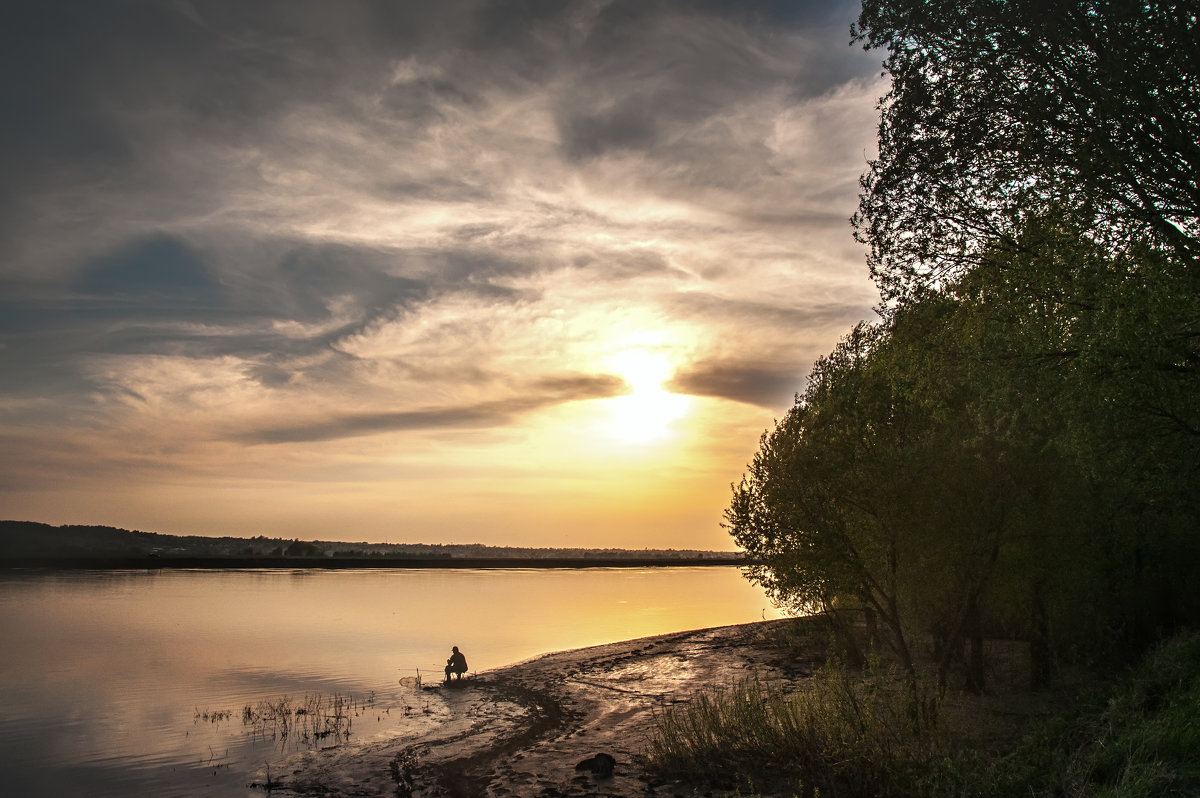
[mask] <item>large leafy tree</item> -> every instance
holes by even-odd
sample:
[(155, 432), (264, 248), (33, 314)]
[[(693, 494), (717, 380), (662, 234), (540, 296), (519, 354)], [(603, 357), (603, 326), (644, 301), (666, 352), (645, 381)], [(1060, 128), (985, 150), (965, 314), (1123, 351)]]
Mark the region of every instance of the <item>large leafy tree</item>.
[[(1017, 486), (1004, 450), (990, 429), (976, 418), (982, 408), (965, 361), (927, 343), (953, 311), (953, 303), (932, 295), (926, 303), (911, 306), (882, 325), (857, 325), (830, 355), (816, 362), (806, 390), (775, 430), (765, 435), (747, 474), (735, 490), (725, 521), (736, 541), (755, 559), (749, 575), (781, 603), (800, 611), (861, 609), (878, 622), (877, 633), (911, 675), (925, 640), (934, 639), (943, 683), (965, 637), (978, 641), (982, 609), (1011, 526), (1005, 504)], [(982, 661), (977, 659), (971, 681), (981, 683)]]
[[(1091, 523), (1089, 547), (1099, 559), (1097, 568), (1045, 571), (1045, 595), (1058, 587), (1059, 613), (1072, 598), (1091, 601), (1100, 589), (1110, 598), (1092, 606), (1135, 644), (1197, 616), (1179, 569), (1195, 562), (1200, 462), (1200, 144), (1200, 3), (1159, 0), (865, 0), (854, 36), (864, 46), (885, 48), (893, 86), (881, 104), (879, 155), (864, 175), (855, 235), (870, 245), (869, 262), (890, 314), (928, 301), (929, 292), (953, 298), (960, 355), (986, 365), (976, 384), (1007, 422), (1005, 444), (1034, 454), (1031, 465), (1064, 464), (1057, 481), (1071, 485), (1056, 498)], [(961, 348), (971, 329), (983, 335), (974, 354)], [(1053, 533), (1030, 550), (1041, 556), (1056, 549)], [(1029, 495), (1035, 511), (1057, 497)], [(1060, 629), (1087, 627), (1078, 613)]]
[(1200, 295), (1193, 273), (1148, 247), (1113, 256), (1058, 215), (1031, 218), (1013, 242), (984, 249), (976, 266), (940, 287), (911, 295), (878, 325), (860, 325), (813, 368), (807, 388), (773, 432), (767, 433), (726, 514), (727, 527), (755, 561), (750, 576), (797, 611), (861, 607), (880, 620), (880, 637), (911, 671), (918, 652), (932, 641), (943, 681), (969, 641), (968, 684), (982, 685), (984, 628), (1031, 640), (1037, 682), (1048, 677), (1053, 659), (1067, 652), (1098, 656), (1146, 644), (1164, 631), (1200, 620), (1200, 604), (1186, 586), (1200, 559), (1195, 533), (1200, 452), (1194, 434), (1200, 423), (1197, 308)]
[(999, 243), (1013, 246), (1025, 222), (1053, 207), (1115, 253), (1137, 242), (1159, 247), (1194, 266), (1200, 251), (1200, 7), (1192, 0), (865, 0), (853, 37), (866, 47), (884, 49), (893, 86), (881, 104), (878, 156), (862, 179), (861, 205), (854, 221), (858, 237), (870, 246), (870, 264), (886, 301), (902, 298), (921, 286), (938, 285), (978, 261), (985, 250)]
[(1037, 678), (1046, 676), (1054, 656), (1136, 650), (1168, 631), (1200, 621), (1200, 599), (1189, 583), (1200, 562), (1200, 268), (1200, 29), (1197, 3), (1114, 0), (865, 0), (855, 36), (867, 46), (886, 47), (893, 88), (881, 104), (880, 155), (865, 176), (856, 227), (885, 302), (883, 323), (858, 326), (814, 368), (804, 395), (762, 443), (726, 514), (727, 527), (755, 560), (749, 574), (782, 603), (804, 610), (857, 606), (882, 619), (882, 636), (912, 673), (917, 647), (933, 640), (944, 675), (965, 640), (972, 641), (971, 682), (980, 685), (983, 625), (1031, 640)]

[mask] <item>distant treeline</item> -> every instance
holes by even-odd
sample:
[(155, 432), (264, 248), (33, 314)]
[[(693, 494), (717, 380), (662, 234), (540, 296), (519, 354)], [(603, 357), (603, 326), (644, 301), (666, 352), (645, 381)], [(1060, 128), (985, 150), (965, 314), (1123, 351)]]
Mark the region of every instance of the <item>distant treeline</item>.
[(183, 536), (91, 525), (54, 526), (30, 521), (0, 521), (0, 565), (53, 565), (77, 566), (97, 562), (120, 567), (142, 565), (149, 561), (192, 567), (257, 567), (268, 563), (295, 567), (326, 561), (326, 567), (397, 563), (445, 562), (464, 567), (484, 567), (497, 561), (517, 564), (644, 564), (686, 562), (725, 563), (741, 562), (739, 553), (695, 550), (653, 549), (638, 550), (614, 549), (501, 547), (478, 544), (359, 543), (256, 537), (251, 538)]

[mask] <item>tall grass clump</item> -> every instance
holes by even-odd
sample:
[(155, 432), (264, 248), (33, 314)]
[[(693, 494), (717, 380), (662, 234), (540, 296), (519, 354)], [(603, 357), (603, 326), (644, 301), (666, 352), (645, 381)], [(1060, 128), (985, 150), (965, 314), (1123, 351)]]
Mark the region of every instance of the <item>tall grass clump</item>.
[(374, 703), (374, 694), (365, 699), (335, 693), (331, 696), (320, 694), (308, 694), (299, 703), (286, 696), (260, 701), (254, 705), (245, 705), (242, 715), (243, 723), (251, 735), (286, 741), (290, 738), (308, 744), (332, 737), (341, 743), (349, 740), (354, 719)]
[(875, 670), (860, 677), (839, 664), (828, 664), (798, 689), (784, 689), (750, 677), (725, 689), (700, 693), (693, 700), (661, 712), (649, 746), (650, 762), (664, 774), (720, 787), (759, 790), (783, 785), (801, 795), (879, 795), (912, 794), (937, 755), (936, 700), (925, 700), (911, 682), (890, 672)]
[(1129, 686), (1110, 703), (1095, 726), (1094, 743), (1085, 747), (1068, 772), (1070, 783), (1087, 782), (1097, 786), (1104, 793), (1126, 796), (1200, 795), (1200, 633), (1179, 636), (1151, 653), (1134, 675)]
[(1114, 683), (1095, 685), (1078, 702), (1078, 711), (1070, 716), (1059, 716), (1037, 726), (1006, 756), (968, 771), (976, 783), (965, 782), (965, 791), (986, 796), (1086, 796), (1098, 798), (1150, 798), (1200, 795), (1200, 633), (1187, 633), (1173, 638), (1148, 655), (1136, 669)]

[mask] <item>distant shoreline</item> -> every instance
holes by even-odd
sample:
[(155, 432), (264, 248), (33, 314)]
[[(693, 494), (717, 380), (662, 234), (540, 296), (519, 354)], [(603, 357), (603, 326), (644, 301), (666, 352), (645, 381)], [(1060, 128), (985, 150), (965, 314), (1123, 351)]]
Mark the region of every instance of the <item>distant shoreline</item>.
[(17, 557), (0, 559), (0, 570), (29, 569), (60, 570), (144, 570), (177, 569), (228, 570), (297, 569), (324, 570), (359, 569), (547, 569), (618, 568), (665, 568), (707, 566), (745, 566), (751, 564), (748, 559), (733, 557), (678, 558), (631, 557), (615, 558), (414, 558), (388, 557), (247, 557), (52, 556), (48, 557)]
[(745, 555), (739, 552), (699, 550), (492, 546), (481, 544), (376, 543), (268, 538), (211, 537), (167, 534), (92, 525), (65, 525), (56, 527), (41, 522), (0, 520), (0, 570), (23, 569), (268, 569), (474, 569), (624, 568), (746, 565)]

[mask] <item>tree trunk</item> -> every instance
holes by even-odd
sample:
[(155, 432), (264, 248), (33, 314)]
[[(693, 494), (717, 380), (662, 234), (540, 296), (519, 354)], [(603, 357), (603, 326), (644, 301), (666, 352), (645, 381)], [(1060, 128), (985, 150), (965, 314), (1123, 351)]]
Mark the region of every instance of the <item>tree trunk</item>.
[(967, 609), (966, 630), (970, 648), (967, 672), (967, 681), (966, 686), (968, 691), (977, 694), (982, 693), (985, 682), (982, 623), (980, 615), (978, 597), (975, 593), (971, 595)]
[(1030, 644), (1030, 689), (1040, 689), (1048, 685), (1052, 675), (1049, 620), (1043, 592), (1043, 580), (1040, 579), (1034, 583), (1031, 611), (1032, 609)]

